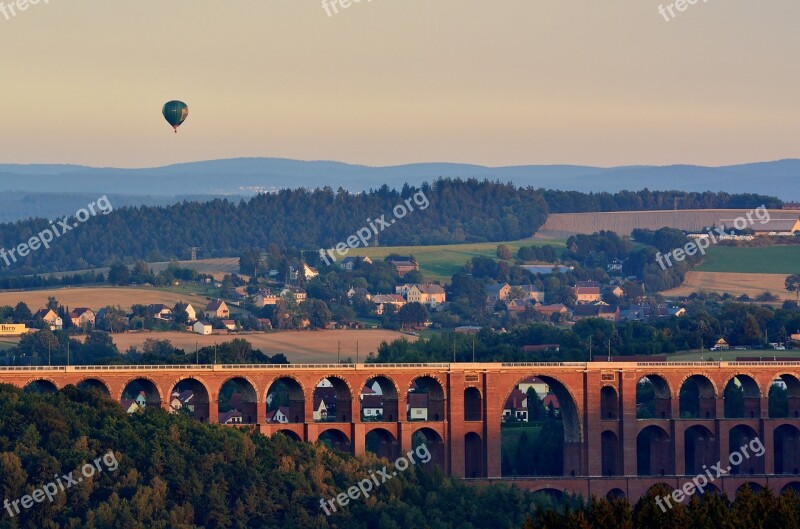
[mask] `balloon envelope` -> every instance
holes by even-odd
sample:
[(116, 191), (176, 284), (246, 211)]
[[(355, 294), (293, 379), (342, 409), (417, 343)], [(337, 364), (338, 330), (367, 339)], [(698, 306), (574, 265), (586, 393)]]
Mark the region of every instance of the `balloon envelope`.
[(185, 120), (188, 116), (188, 106), (181, 101), (174, 100), (166, 103), (163, 108), (162, 112), (167, 122), (174, 128), (176, 133), (178, 128)]

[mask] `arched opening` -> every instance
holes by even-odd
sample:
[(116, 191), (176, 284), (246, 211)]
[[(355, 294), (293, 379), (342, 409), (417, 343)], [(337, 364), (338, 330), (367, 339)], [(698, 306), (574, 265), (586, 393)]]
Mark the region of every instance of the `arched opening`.
[(725, 418), (760, 418), (760, 407), (761, 395), (758, 385), (753, 378), (747, 375), (737, 375), (730, 380), (727, 384), (724, 391), (724, 414)]
[(375, 454), (380, 457), (392, 460), (396, 459), (399, 454), (399, 446), (396, 439), (389, 431), (382, 428), (377, 428), (367, 433), (365, 440), (365, 446), (366, 450)]
[(533, 492), (531, 502), (536, 506), (537, 510), (558, 512), (563, 509), (568, 495), (565, 490), (561, 490), (553, 488), (543, 488)]
[(709, 379), (701, 375), (692, 375), (684, 381), (680, 389), (679, 398), (680, 419), (711, 419), (715, 418), (716, 412), (716, 407), (714, 386)]
[(275, 434), (283, 435), (297, 442), (301, 442), (302, 440), (298, 434), (293, 431), (289, 430), (280, 430), (274, 433), (277, 433)]
[(665, 379), (658, 375), (651, 374), (641, 378), (637, 383), (636, 400), (637, 419), (667, 419), (671, 418), (671, 391), (669, 385)]
[(582, 442), (583, 436), (576, 402), (567, 387), (557, 379), (543, 374), (522, 379), (507, 394), (501, 419), (501, 472), (503, 476), (574, 476), (583, 474)]
[(612, 488), (606, 495), (606, 499), (609, 501), (618, 500), (626, 498), (626, 495), (624, 491), (618, 488)]
[(85, 379), (78, 383), (77, 387), (82, 390), (87, 391), (94, 391), (98, 392), (107, 397), (111, 396), (110, 390), (108, 388), (101, 380), (95, 379), (89, 378), (91, 379)]
[(244, 378), (238, 377), (227, 380), (220, 389), (218, 400), (219, 424), (253, 424), (257, 422), (257, 403), (258, 399), (256, 391), (252, 384)]
[(774, 458), (775, 474), (791, 474), (796, 475), (800, 474), (800, 429), (793, 425), (785, 424), (774, 430)]
[(743, 492), (747, 489), (756, 494), (763, 490), (763, 486), (758, 483), (754, 482), (747, 482), (737, 488), (736, 493), (737, 496)]
[(704, 466), (708, 468), (717, 463), (719, 459), (716, 449), (716, 439), (712, 432), (704, 426), (696, 425), (687, 429), (684, 433), (684, 443), (685, 475), (696, 475), (704, 473)]
[(369, 379), (363, 386), (359, 395), (360, 405), (361, 420), (365, 422), (395, 422), (399, 420), (398, 409), (398, 393), (395, 384), (389, 379), (383, 376), (379, 376)]
[(323, 444), (329, 448), (343, 453), (352, 454), (352, 446), (348, 437), (340, 431), (336, 429), (328, 429), (321, 433), (318, 439), (319, 443)]
[(58, 388), (54, 383), (47, 380), (36, 380), (28, 383), (22, 390), (26, 393), (52, 394), (58, 392)]
[(721, 496), (722, 494), (721, 490), (713, 484), (709, 483), (703, 487), (703, 492), (697, 491), (702, 497), (711, 496)]
[(746, 474), (744, 475), (764, 474), (764, 452), (762, 449), (759, 454), (759, 447), (764, 448), (757, 433), (750, 426), (744, 425), (738, 425), (730, 429), (729, 434), (729, 461), (731, 469), (729, 474), (734, 475)]
[(282, 424), (295, 423), (305, 423), (305, 398), (303, 389), (299, 383), (294, 379), (289, 377), (281, 377), (272, 382), (267, 392), (266, 402), (267, 404), (267, 423), (278, 423)]
[(476, 387), (465, 388), (464, 395), (464, 421), (478, 421), (482, 420), (482, 397), (480, 392)]
[(652, 425), (643, 429), (637, 436), (637, 474), (640, 476), (655, 476), (674, 475), (674, 468), (672, 440), (667, 432), (659, 426)]
[(146, 408), (160, 408), (162, 405), (162, 399), (158, 389), (154, 383), (148, 379), (138, 378), (127, 383), (123, 390), (121, 397), (121, 405), (128, 413), (132, 413), (143, 410)]
[(465, 477), (470, 478), (486, 477), (486, 473), (484, 469), (483, 444), (479, 435), (473, 432), (465, 434)]
[(601, 446), (602, 474), (608, 476), (622, 475), (621, 454), (620, 444), (616, 434), (611, 431), (604, 431), (601, 436)]
[(787, 493), (791, 491), (796, 496), (800, 497), (800, 482), (795, 481), (787, 484), (780, 490), (781, 494)]
[(434, 378), (430, 376), (422, 376), (413, 380), (407, 394), (408, 403), (407, 406), (407, 420), (412, 421), (435, 422), (444, 421), (445, 417), (444, 395), (444, 391), (440, 383)]
[(418, 454), (430, 453), (430, 459), (426, 465), (431, 466), (437, 466), (445, 470), (445, 458), (444, 443), (440, 435), (434, 430), (430, 428), (421, 428), (412, 434), (412, 447), (415, 452), (415, 462), (418, 458)]
[(617, 391), (613, 388), (609, 386), (604, 386), (601, 390), (601, 420), (617, 420), (619, 417), (619, 404)]
[(775, 379), (771, 384), (769, 392), (768, 405), (769, 409), (768, 412), (770, 418), (800, 418), (800, 381), (792, 375), (785, 374)]
[(207, 423), (209, 418), (209, 393), (203, 384), (197, 380), (192, 378), (188, 378), (180, 381), (176, 384), (170, 393), (170, 413), (187, 413), (195, 419), (203, 423)]
[(345, 381), (337, 377), (329, 377), (321, 380), (315, 388), (313, 399), (314, 408), (313, 415), (314, 422), (325, 422), (348, 423), (352, 421), (352, 395), (349, 387)]

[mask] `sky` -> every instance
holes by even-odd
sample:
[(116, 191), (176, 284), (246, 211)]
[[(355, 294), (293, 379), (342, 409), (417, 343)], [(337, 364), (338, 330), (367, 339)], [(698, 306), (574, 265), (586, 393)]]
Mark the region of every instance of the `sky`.
[[(438, 161), (499, 165), (544, 164), (616, 165), (681, 163), (719, 165), (800, 157), (800, 67), (799, 1), (700, 0), (672, 18), (666, 8), (673, 0), (491, 0), (363, 0), (328, 16), (319, 0), (42, 0), (8, 18), (0, 11), (0, 163), (70, 163), (96, 166), (145, 167), (208, 159), (259, 156), (383, 165)], [(164, 101), (180, 98), (190, 106), (189, 118), (176, 136), (160, 114)]]

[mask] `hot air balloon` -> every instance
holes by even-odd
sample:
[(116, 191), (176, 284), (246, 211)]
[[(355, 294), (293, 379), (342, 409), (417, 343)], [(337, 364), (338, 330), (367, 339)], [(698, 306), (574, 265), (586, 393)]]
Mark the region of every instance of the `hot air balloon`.
[(163, 108), (162, 112), (166, 120), (174, 129), (176, 134), (178, 128), (185, 120), (188, 116), (188, 106), (181, 101), (174, 100), (166, 103)]

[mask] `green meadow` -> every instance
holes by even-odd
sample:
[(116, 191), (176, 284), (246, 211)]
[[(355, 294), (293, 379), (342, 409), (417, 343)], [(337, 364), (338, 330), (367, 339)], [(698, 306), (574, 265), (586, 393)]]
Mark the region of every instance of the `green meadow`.
[(703, 263), (693, 270), (704, 272), (742, 273), (789, 274), (800, 274), (800, 244), (792, 246), (776, 246), (756, 248), (721, 246), (714, 246), (708, 249)]

